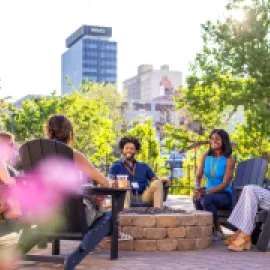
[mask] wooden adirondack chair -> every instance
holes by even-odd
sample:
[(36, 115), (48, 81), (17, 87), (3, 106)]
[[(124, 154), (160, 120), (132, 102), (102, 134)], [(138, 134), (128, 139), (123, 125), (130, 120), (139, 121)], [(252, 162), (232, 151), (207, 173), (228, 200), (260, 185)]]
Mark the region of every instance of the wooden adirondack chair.
[[(108, 211), (105, 215), (98, 219), (89, 227), (86, 222), (85, 207), (83, 203), (83, 196), (71, 196), (65, 203), (64, 212), (65, 225), (61, 231), (53, 233), (43, 231), (38, 228), (25, 228), (22, 233), (18, 245), (19, 249), (26, 253), (37, 245), (44, 247), (44, 243), (52, 241), (52, 256), (34, 255), (25, 255), (25, 260), (36, 261), (51, 262), (65, 264), (65, 269), (68, 270), (74, 269), (77, 264), (101, 241), (108, 235), (112, 235), (111, 248), (111, 259), (118, 259), (118, 212), (122, 210), (126, 191), (125, 189), (111, 188), (102, 188), (85, 186), (85, 194), (90, 195), (112, 195), (112, 211)], [(31, 171), (42, 159), (52, 156), (60, 156), (70, 160), (73, 160), (73, 150), (65, 144), (57, 141), (46, 139), (37, 139), (25, 143), (20, 149), (20, 153), (22, 165), (25, 172)], [(60, 256), (60, 240), (75, 240), (80, 241), (78, 247), (67, 256)]]
[(268, 164), (266, 160), (259, 158), (254, 158), (239, 163), (236, 169), (235, 173), (235, 177), (232, 183), (233, 187), (233, 192), (232, 194), (233, 198), (232, 205), (226, 209), (222, 209), (218, 210), (218, 214), (221, 224), (229, 229), (236, 230), (236, 228), (226, 221), (231, 213), (233, 208), (236, 204), (239, 197), (240, 193), (244, 186), (252, 184), (260, 186), (263, 186), (265, 179), (265, 175), (267, 170)]

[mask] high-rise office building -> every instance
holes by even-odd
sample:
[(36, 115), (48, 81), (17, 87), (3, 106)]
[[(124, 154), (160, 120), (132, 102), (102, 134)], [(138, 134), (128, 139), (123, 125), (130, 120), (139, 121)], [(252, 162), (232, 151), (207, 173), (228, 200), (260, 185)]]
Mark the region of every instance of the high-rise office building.
[(62, 95), (72, 92), (65, 77), (68, 76), (72, 83), (77, 88), (86, 79), (93, 82), (116, 83), (117, 81), (117, 42), (110, 40), (112, 33), (112, 27), (107, 27), (93, 26), (83, 25), (66, 39), (66, 43), (67, 51), (62, 54), (62, 84), (61, 88)]

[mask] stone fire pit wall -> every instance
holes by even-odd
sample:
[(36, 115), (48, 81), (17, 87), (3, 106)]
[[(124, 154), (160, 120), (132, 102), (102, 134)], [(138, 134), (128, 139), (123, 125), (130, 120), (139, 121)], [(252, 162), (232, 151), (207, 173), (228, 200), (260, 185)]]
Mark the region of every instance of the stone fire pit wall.
[[(200, 211), (192, 211), (194, 212), (184, 214), (180, 213), (149, 215), (141, 214), (133, 214), (131, 213), (119, 215), (119, 231), (132, 235), (134, 239), (127, 241), (119, 241), (119, 250), (148, 251), (165, 251), (203, 249), (209, 247), (212, 243), (213, 218), (211, 213)], [(101, 242), (101, 248), (109, 248), (110, 244), (106, 241)]]

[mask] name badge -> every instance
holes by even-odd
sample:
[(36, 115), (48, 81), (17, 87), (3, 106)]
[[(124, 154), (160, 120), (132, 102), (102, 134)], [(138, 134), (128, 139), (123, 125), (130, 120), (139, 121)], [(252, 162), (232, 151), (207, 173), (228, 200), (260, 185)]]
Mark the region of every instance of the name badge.
[(132, 182), (131, 184), (133, 189), (138, 189), (139, 188), (139, 184), (136, 182)]

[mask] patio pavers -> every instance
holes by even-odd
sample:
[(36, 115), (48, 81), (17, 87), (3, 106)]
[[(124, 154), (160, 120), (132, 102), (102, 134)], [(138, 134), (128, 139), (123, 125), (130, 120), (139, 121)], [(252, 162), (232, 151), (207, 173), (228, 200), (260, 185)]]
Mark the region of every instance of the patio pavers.
[[(238, 270), (242, 269), (253, 270), (255, 269), (262, 270), (270, 269), (270, 250), (264, 253), (256, 251), (254, 248), (250, 251), (242, 252), (238, 253), (234, 252), (229, 252), (222, 242), (214, 242), (212, 247), (203, 250), (187, 251), (161, 252), (141, 252), (119, 251), (119, 259), (111, 262), (109, 251), (105, 250), (98, 250), (88, 255), (80, 264), (76, 269), (103, 270), (103, 269), (114, 270), (122, 269), (131, 270), (151, 270), (155, 269), (162, 270), (178, 269), (183, 270), (200, 270), (229, 269)], [(19, 266), (19, 270), (44, 270), (63, 269), (62, 265), (43, 263), (21, 262)], [(167, 204), (177, 208), (192, 209), (191, 199), (185, 196), (170, 196)], [(71, 249), (78, 243), (70, 241), (63, 241), (62, 248), (64, 253)], [(39, 250), (35, 249), (33, 253), (44, 253), (49, 252), (46, 250)]]

